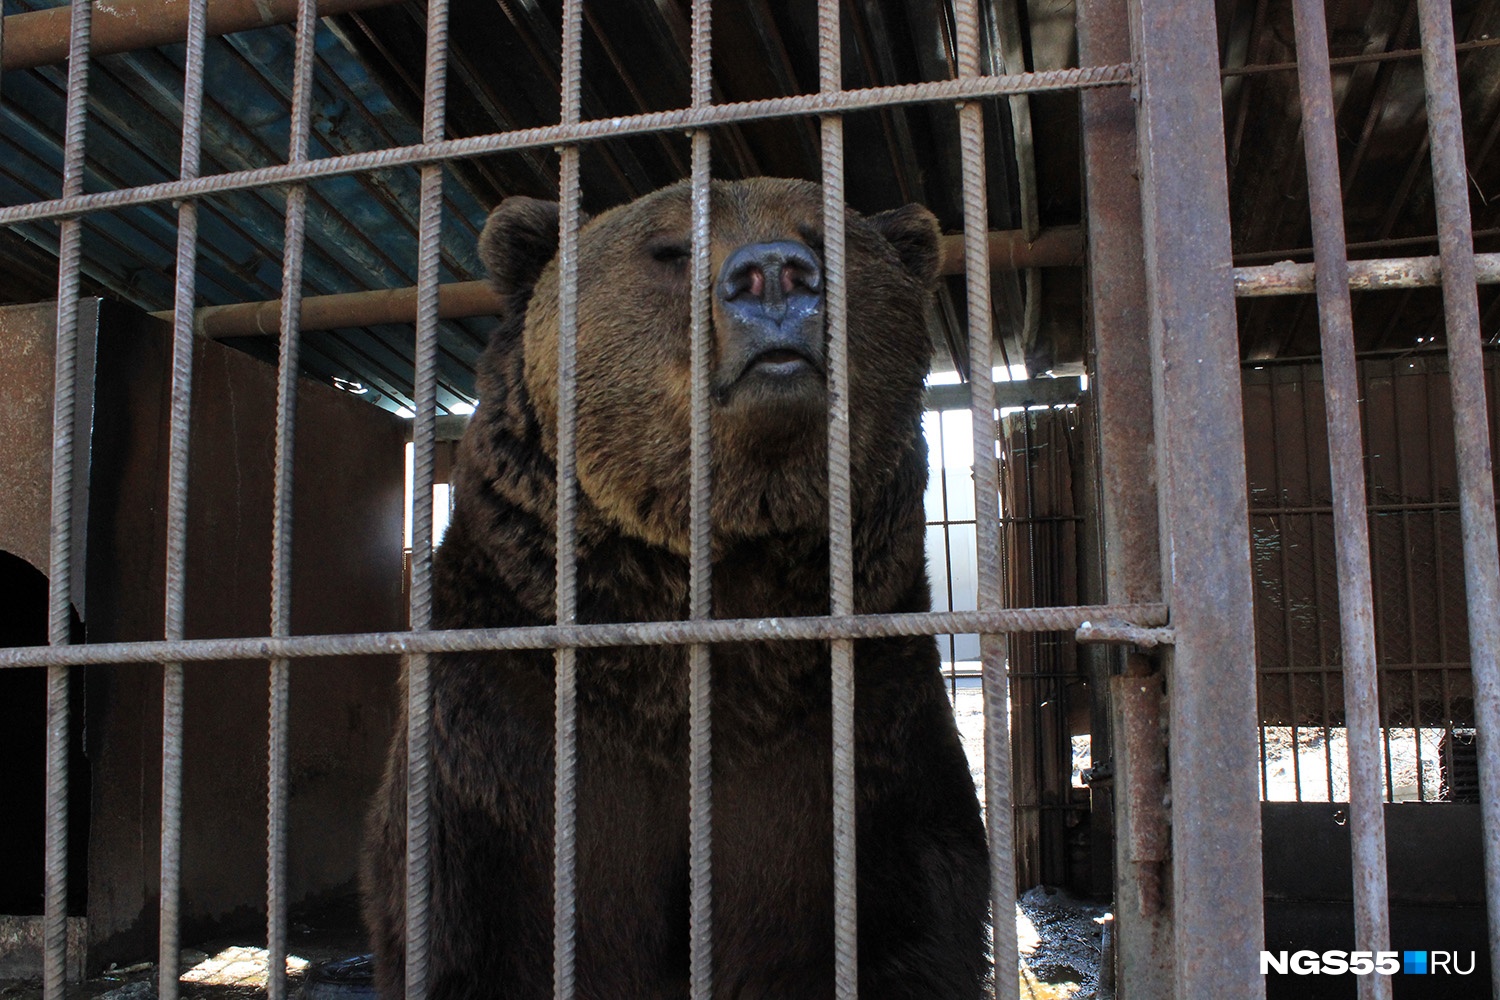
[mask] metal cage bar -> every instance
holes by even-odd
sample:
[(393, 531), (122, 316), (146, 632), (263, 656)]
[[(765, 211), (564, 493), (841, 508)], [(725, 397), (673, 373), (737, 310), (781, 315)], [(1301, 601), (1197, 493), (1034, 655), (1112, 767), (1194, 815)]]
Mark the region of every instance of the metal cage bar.
[[(70, 219), (61, 223), (54, 374), (51, 536), (49, 558), (49, 642), (54, 649), (71, 643), (71, 602), (74, 576), (73, 551), (74, 424), (78, 389), (78, 302), (82, 233), (82, 220)], [(67, 955), (68, 829), (69, 670), (62, 665), (48, 669), (46, 699), (46, 808), (44, 844), (43, 1000), (64, 1000)], [(63, 202), (82, 195), (92, 0), (72, 0), (61, 194)]]
[[(987, 229), (988, 205), (986, 186), (983, 109), (971, 101), (958, 108), (966, 246), (965, 252), (976, 528), (977, 607), (984, 612), (1002, 607), (1002, 587), (999, 488), (993, 372), (994, 364), (988, 245), (979, 236)], [(1019, 956), (1013, 916), (1015, 905), (1014, 819), (1012, 805), (1011, 747), (1008, 711), (1009, 693), (1004, 634), (984, 630), (980, 635), (985, 730), (985, 810), (989, 856), (994, 990), (997, 1000), (1019, 997)], [(978, 78), (980, 73), (979, 10), (974, 0), (965, 0), (956, 6), (956, 53), (960, 78)]]
[[(824, 243), (825, 306), (828, 335), (828, 436), (830, 613), (836, 616), (854, 614), (848, 339), (843, 127), (841, 115), (825, 114), (820, 118)], [(833, 838), (835, 946), (834, 979), (837, 1000), (853, 1000), (858, 992), (854, 708), (855, 688), (852, 640), (842, 637), (831, 642)], [(826, 95), (837, 95), (842, 88), (840, 0), (820, 0), (818, 11), (819, 90)]]
[(321, 158), (304, 165), (287, 165), (217, 174), (191, 181), (168, 182), (0, 208), (0, 225), (79, 216), (90, 212), (364, 172), (471, 158), (502, 152), (552, 148), (597, 139), (616, 138), (780, 118), (864, 110), (902, 104), (941, 103), (1005, 96), (1013, 94), (1128, 85), (1133, 77), (1128, 63), (1081, 68), (888, 86), (731, 103), (538, 127), (361, 153)]
[[(1439, 286), (1441, 280), (1441, 258), (1430, 256), (1347, 261), (1348, 288), (1353, 291)], [(1255, 297), (1313, 293), (1315, 289), (1315, 265), (1285, 261), (1279, 263), (1234, 268), (1236, 296)], [(1500, 253), (1474, 254), (1475, 277), (1478, 284), (1500, 284)]]
[[(1294, 12), (1305, 150), (1313, 231), (1333, 500), (1348, 758), (1356, 948), (1368, 951), (1390, 950), (1390, 926), (1380, 754), (1381, 750), (1374, 618), (1363, 447), (1345, 233), (1325, 11), (1321, 0), (1296, 0)], [(1359, 976), (1358, 991), (1362, 1000), (1391, 996), (1389, 976)], [(1298, 717), (1292, 710), (1294, 764), (1300, 757), (1295, 738)], [(1328, 768), (1328, 798), (1332, 798), (1332, 767)]]
[[(710, 376), (714, 347), (710, 326), (711, 250), (711, 139), (706, 129), (691, 132), (691, 393), (689, 586), (690, 594), (689, 618), (706, 621), (712, 614), (712, 574)], [(689, 647), (689, 808), (690, 934), (689, 979), (691, 1000), (709, 1000), (713, 993), (712, 876), (712, 772), (711, 657), (708, 645), (694, 644)], [(691, 32), (691, 102), (696, 109), (712, 103), (711, 0), (693, 0)]]
[(1451, 5), (1439, 0), (1419, 0), (1418, 6), (1435, 202), (1436, 206), (1463, 537), (1464, 567), (1474, 688), (1492, 988), (1500, 994), (1500, 661), (1500, 567), (1497, 563), (1496, 514), (1469, 201)]
[[(179, 208), (174, 305), (167, 500), (164, 635), (168, 642), (184, 637), (188, 519), (187, 503), (194, 338), (193, 311), (195, 302), (199, 206), (184, 201)], [(183, 663), (173, 661), (163, 666), (162, 785), (158, 958), (158, 994), (166, 1000), (175, 1000), (178, 994), (180, 914), (183, 739), (185, 680)], [(195, 0), (189, 11), (188, 42), (184, 72), (182, 138), (180, 177), (190, 181), (199, 175), (207, 0)]]
[(293, 636), (285, 638), (261, 637), (149, 642), (98, 643), (85, 647), (17, 647), (0, 650), (0, 669), (67, 665), (317, 657), (559, 648), (743, 642), (783, 639), (814, 640), (962, 633), (1072, 630), (1093, 622), (1151, 627), (1166, 625), (1169, 611), (1165, 604), (1117, 604), (971, 611), (691, 621), (589, 624)]
[[(1132, 0), (1131, 19), (1139, 68), (1138, 130), (1163, 551), (1176, 643), (1165, 659), (1169, 700), (1175, 996), (1249, 998), (1265, 995), (1257, 964), (1263, 943), (1262, 865), (1257, 773), (1256, 672), (1238, 341), (1230, 268), (1231, 250), (1215, 24), (1203, 6), (1190, 0)], [(1191, 730), (1213, 732), (1214, 740), (1180, 739)]]
[[(295, 434), (307, 199), (306, 185), (296, 185), (287, 191), (283, 255), (273, 495), (271, 634), (281, 636), (291, 635), (291, 599)], [(269, 663), (269, 681), (267, 833), (267, 992), (269, 1000), (286, 1000), (286, 978), (288, 885), (287, 876), (289, 774), (290, 660), (278, 657)], [(297, 10), (288, 162), (307, 162), (311, 123), (314, 45), (318, 19), (317, 0), (301, 0)]]
[[(441, 261), (442, 165), (433, 163), (422, 168), (419, 191), (417, 298), (414, 353), (413, 424), (413, 496), (410, 619), (412, 631), (426, 631), (432, 624), (433, 492), (437, 375), (438, 296)], [(425, 1000), (428, 992), (430, 935), (431, 836), (432, 665), (429, 656), (418, 654), (407, 660), (407, 822), (405, 908), (405, 990), (408, 1000)], [(427, 15), (422, 133), (424, 142), (440, 141), (445, 131), (448, 30), (447, 0), (428, 0)]]
[[(557, 454), (556, 623), (571, 625), (577, 620), (576, 444), (576, 372), (578, 261), (578, 236), (581, 223), (580, 208), (579, 148), (571, 145), (560, 147), (559, 292)], [(577, 687), (576, 648), (564, 646), (556, 650), (554, 900), (554, 996), (559, 1000), (571, 1000), (576, 986), (576, 832), (577, 810)], [(561, 96), (561, 122), (566, 127), (580, 121), (581, 95), (582, 0), (564, 0)]]
[[(572, 996), (575, 914), (572, 860), (577, 772), (576, 648), (589, 646), (687, 642), (692, 673), (692, 978), (695, 998), (712, 992), (708, 642), (817, 638), (832, 642), (838, 993), (856, 994), (853, 640), (863, 636), (978, 632), (982, 637), (987, 696), (988, 792), (999, 996), (1015, 996), (1014, 884), (1003, 636), (1008, 631), (1054, 630), (1106, 619), (1147, 627), (1166, 623), (1165, 607), (1155, 604), (1035, 609), (1000, 608), (998, 485), (995, 463), (994, 396), (982, 99), (1050, 90), (1120, 85), (1131, 77), (1126, 64), (1033, 74), (979, 75), (979, 9), (969, 0), (957, 15), (961, 79), (854, 91), (841, 88), (839, 3), (825, 0), (820, 9), (820, 93), (793, 98), (712, 105), (709, 59), (709, 0), (694, 0), (692, 107), (678, 111), (593, 122), (580, 120), (581, 1), (564, 6), (562, 112), (560, 125), (463, 140), (443, 139), (448, 8), (439, 0), (429, 3), (422, 143), (356, 156), (309, 159), (307, 142), (317, 0), (299, 0), (290, 150), (286, 166), (200, 177), (196, 168), (203, 37), (209, 32), (207, 0), (193, 0), (185, 104), (194, 104), (193, 125), (184, 124), (183, 170), (177, 182), (83, 195), (80, 157), (61, 198), (0, 209), (0, 223), (61, 219), (60, 300), (73, 306), (81, 268), (77, 234), (87, 213), (181, 200), (175, 321), (172, 471), (169, 475), (169, 565), (185, 566), (187, 462), (198, 198), (284, 183), (288, 189), (280, 321), (271, 622), (264, 638), (183, 640), (184, 573), (169, 570), (166, 637), (161, 642), (112, 644), (68, 651), (64, 635), (50, 651), (0, 651), (0, 668), (45, 663), (62, 682), (60, 762), (49, 778), (49, 795), (57, 802), (66, 791), (66, 681), (69, 665), (140, 662), (164, 664), (163, 922), (158, 944), (163, 996), (176, 995), (178, 842), (181, 776), (182, 662), (252, 657), (270, 661), (267, 923), (271, 997), (285, 997), (289, 698), (291, 660), (339, 651), (408, 654), (407, 996), (426, 997), (427, 975), (431, 654), (462, 649), (557, 649), (557, 803), (554, 986), (557, 997)], [(981, 570), (980, 608), (974, 612), (860, 616), (854, 614), (844, 242), (845, 195), (841, 113), (862, 108), (961, 100), (967, 273), (970, 304)], [(824, 203), (830, 354), (830, 607), (828, 616), (778, 620), (711, 620), (707, 366), (709, 126), (794, 115), (822, 115)], [(560, 144), (561, 150), (559, 403), (556, 625), (527, 629), (433, 631), (431, 598), (433, 440), (443, 164), (453, 159)], [(579, 144), (599, 137), (692, 131), (694, 226), (693, 580), (689, 621), (579, 626), (577, 616), (574, 440)], [(315, 180), (395, 166), (421, 167), (415, 368), (415, 499), (410, 632), (298, 637), (291, 634), (293, 462), (307, 186)], [(73, 20), (69, 146), (81, 152), (89, 23), (82, 1)], [(49, 939), (48, 998), (61, 998), (63, 961)], [(76, 337), (76, 313), (59, 321), (59, 387), (65, 378), (63, 340)], [(49, 874), (66, 847), (51, 848), (51, 824), (66, 808), (49, 808)], [(67, 595), (67, 532), (61, 537), (62, 594)], [(71, 407), (75, 390), (70, 380), (58, 401)], [(71, 420), (58, 419), (57, 454)], [(67, 515), (69, 490), (57, 489), (57, 502)]]

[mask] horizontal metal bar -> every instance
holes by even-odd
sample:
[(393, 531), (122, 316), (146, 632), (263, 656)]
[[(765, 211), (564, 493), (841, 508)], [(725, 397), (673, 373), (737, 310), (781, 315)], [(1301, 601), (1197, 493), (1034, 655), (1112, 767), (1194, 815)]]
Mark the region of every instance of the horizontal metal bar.
[(1107, 644), (1127, 644), (1147, 649), (1162, 645), (1171, 645), (1175, 639), (1174, 630), (1169, 627), (1144, 627), (1110, 620), (1112, 621), (1085, 621), (1075, 630), (1075, 640), (1080, 643)]
[[(1077, 378), (1036, 378), (994, 383), (994, 400), (996, 408), (1069, 405), (1079, 403), (1083, 394)], [(946, 410), (969, 409), (971, 405), (971, 386), (967, 383), (956, 385), (930, 386), (927, 391), (927, 409), (932, 410)]]
[[(435, 443), (451, 443), (459, 441), (467, 429), (471, 419), (471, 414), (438, 414), (435, 421), (434, 438)], [(407, 417), (406, 439), (409, 444), (414, 440), (414, 420)]]
[[(1384, 672), (1452, 671), (1470, 672), (1472, 666), (1468, 661), (1458, 662), (1388, 663), (1376, 663), (1377, 669)], [(1335, 664), (1313, 664), (1283, 667), (1273, 666), (1259, 666), (1256, 671), (1263, 675), (1311, 674), (1328, 675), (1338, 675), (1344, 672), (1342, 666)]]
[(1160, 604), (1141, 604), (838, 616), (536, 626), (512, 628), (387, 632), (285, 637), (254, 637), (102, 644), (62, 647), (20, 647), (0, 649), (0, 669), (38, 666), (166, 662), (187, 662), (526, 649), (581, 648), (784, 640), (860, 639), (903, 635), (1069, 631), (1090, 620), (1115, 620), (1140, 627), (1166, 624), (1167, 606)]
[[(93, 3), (90, 57), (142, 49), (186, 41), (189, 6), (175, 0), (123, 0)], [(66, 61), (72, 12), (70, 6), (63, 6), (14, 14), (4, 18), (0, 62), (6, 71), (28, 69)], [(208, 7), (207, 36), (213, 37), (265, 26), (288, 24), (297, 18), (298, 0), (212, 0)], [(398, 0), (319, 0), (318, 16), (326, 16), (391, 5)]]
[[(416, 287), (410, 287), (304, 297), (300, 329), (304, 331), (414, 322), (416, 306)], [(1029, 244), (1018, 230), (992, 231), (989, 235), (992, 270), (1079, 265), (1084, 241), (1079, 227), (1062, 227), (1044, 232)], [(280, 334), (280, 299), (199, 308), (194, 317), (195, 332), (210, 339)], [(1436, 286), (1440, 281), (1438, 257), (1415, 257), (1350, 262), (1350, 286), (1353, 291)], [(1235, 269), (1236, 295), (1244, 297), (1313, 293), (1315, 264), (1286, 262)], [(484, 280), (444, 284), (440, 287), (439, 316), (447, 320), (496, 314), (504, 303)], [(1046, 382), (1030, 381), (1021, 392), (1029, 402), (1075, 402), (1078, 395), (1076, 382), (1059, 383), (1039, 392)], [(963, 233), (942, 236), (940, 274), (963, 274)], [(967, 408), (967, 385), (929, 389), (929, 398), (941, 401), (932, 409)], [(1500, 283), (1500, 254), (1481, 254), (1476, 257), (1479, 283)], [(170, 322), (172, 313), (166, 309), (151, 315)], [(1009, 392), (1002, 384), (997, 391)]]
[[(412, 323), (416, 313), (417, 289), (410, 287), (303, 297), (300, 331), (361, 327), (392, 323)], [(1019, 269), (1032, 267), (1081, 266), (1083, 255), (1083, 231), (1077, 226), (1045, 230), (1034, 240), (1028, 241), (1019, 229), (989, 232), (990, 258), (992, 269)], [(280, 299), (203, 307), (195, 312), (194, 327), (199, 336), (215, 339), (262, 335), (277, 336), (280, 330)], [(439, 318), (455, 319), (498, 314), (504, 301), (485, 280), (443, 284), (439, 290)], [(940, 274), (963, 274), (963, 233), (943, 235), (940, 239)], [(162, 320), (172, 320), (170, 310), (151, 314)]]
[[(1427, 287), (1435, 287), (1441, 283), (1440, 259), (1434, 256), (1348, 261), (1349, 288), (1354, 291)], [(1235, 293), (1237, 297), (1257, 297), (1314, 293), (1316, 264), (1285, 261), (1278, 263), (1234, 269)], [(1476, 279), (1479, 284), (1500, 284), (1500, 253), (1475, 254)]]
[(542, 149), (594, 140), (742, 123), (749, 121), (883, 108), (898, 105), (975, 100), (1027, 93), (1129, 85), (1133, 77), (1129, 63), (1106, 66), (948, 80), (776, 98), (553, 125), (325, 158), (309, 162), (218, 174), (188, 182), (176, 181), (0, 208), (0, 224), (74, 217), (97, 211), (192, 198), (277, 184), (308, 181), (404, 166), (415, 166), (521, 150)]
[[(417, 287), (393, 288), (303, 297), (299, 331), (310, 331), (392, 324), (411, 324), (415, 321), (417, 306)], [(198, 308), (193, 319), (197, 336), (216, 340), (259, 335), (280, 336), (280, 299)], [(504, 301), (485, 281), (469, 281), (439, 285), (438, 317), (442, 319), (455, 319), (498, 314)], [(155, 318), (168, 319), (171, 313), (163, 311), (150, 314)]]
[[(1355, 55), (1331, 58), (1329, 62), (1332, 67), (1339, 67), (1418, 58), (1423, 54), (1421, 49), (1405, 49), (1392, 51), (1363, 53)], [(1281, 72), (1297, 71), (1298, 65), (1295, 61), (1265, 64), (1255, 64), (1223, 68), (1220, 72), (1221, 77), (1229, 77)], [(1462, 52), (1500, 45), (1500, 38), (1484, 38), (1458, 43), (1454, 47), (1457, 51)]]
[[(1459, 512), (1459, 504), (1456, 500), (1451, 502), (1370, 503), (1365, 508), (1370, 514), (1417, 512)], [(1250, 517), (1327, 515), (1332, 513), (1332, 507), (1327, 505), (1272, 507), (1257, 506), (1252, 502), (1250, 509)]]
[[(1061, 226), (1042, 230), (1032, 239), (1028, 240), (1023, 230), (992, 230), (989, 234), (989, 266), (991, 271), (1007, 271), (1041, 267), (1082, 267), (1085, 261), (1085, 242), (1082, 226)], [(964, 233), (956, 233), (940, 236), (940, 275), (958, 275), (965, 273)]]
[[(1435, 246), (1439, 240), (1436, 234), (1407, 237), (1398, 237), (1352, 242), (1346, 245), (1348, 252), (1372, 259), (1379, 257), (1389, 257), (1393, 251), (1431, 246)], [(1313, 249), (1308, 246), (1289, 248), (1283, 248), (1235, 254), (1234, 261), (1237, 266), (1251, 266), (1263, 263), (1275, 263), (1313, 256)], [(1500, 237), (1500, 227), (1474, 228), (1473, 235), (1475, 241)]]

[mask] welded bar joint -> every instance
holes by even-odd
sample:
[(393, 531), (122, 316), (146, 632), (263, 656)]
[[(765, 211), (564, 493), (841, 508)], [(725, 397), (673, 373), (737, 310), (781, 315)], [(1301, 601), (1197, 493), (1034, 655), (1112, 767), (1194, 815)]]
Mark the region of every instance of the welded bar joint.
[(1175, 631), (1168, 627), (1140, 627), (1117, 621), (1085, 621), (1075, 631), (1075, 641), (1080, 643), (1132, 645), (1146, 650), (1163, 645), (1171, 645), (1175, 640)]

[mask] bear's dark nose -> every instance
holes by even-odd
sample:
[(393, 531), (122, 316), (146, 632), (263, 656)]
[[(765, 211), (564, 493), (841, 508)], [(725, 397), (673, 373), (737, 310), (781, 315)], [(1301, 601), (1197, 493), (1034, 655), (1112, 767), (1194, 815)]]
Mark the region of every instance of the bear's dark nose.
[(810, 368), (821, 373), (824, 363), (823, 324), (823, 281), (820, 261), (811, 249), (800, 242), (787, 240), (743, 245), (724, 261), (715, 290), (726, 322), (718, 330), (721, 352), (720, 375), (728, 382), (736, 381), (753, 367), (765, 369), (767, 374), (790, 374)]

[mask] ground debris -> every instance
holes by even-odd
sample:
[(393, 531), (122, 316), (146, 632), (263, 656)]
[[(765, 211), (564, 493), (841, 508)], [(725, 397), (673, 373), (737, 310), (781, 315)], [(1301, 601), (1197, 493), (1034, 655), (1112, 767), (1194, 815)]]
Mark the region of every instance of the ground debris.
[(1104, 920), (1110, 912), (1109, 906), (1081, 900), (1060, 889), (1039, 885), (1023, 893), (1018, 900), (1017, 924), (1022, 966), (1022, 996), (1035, 999), (1102, 1000), (1107, 995), (1098, 988), (1104, 932)]

